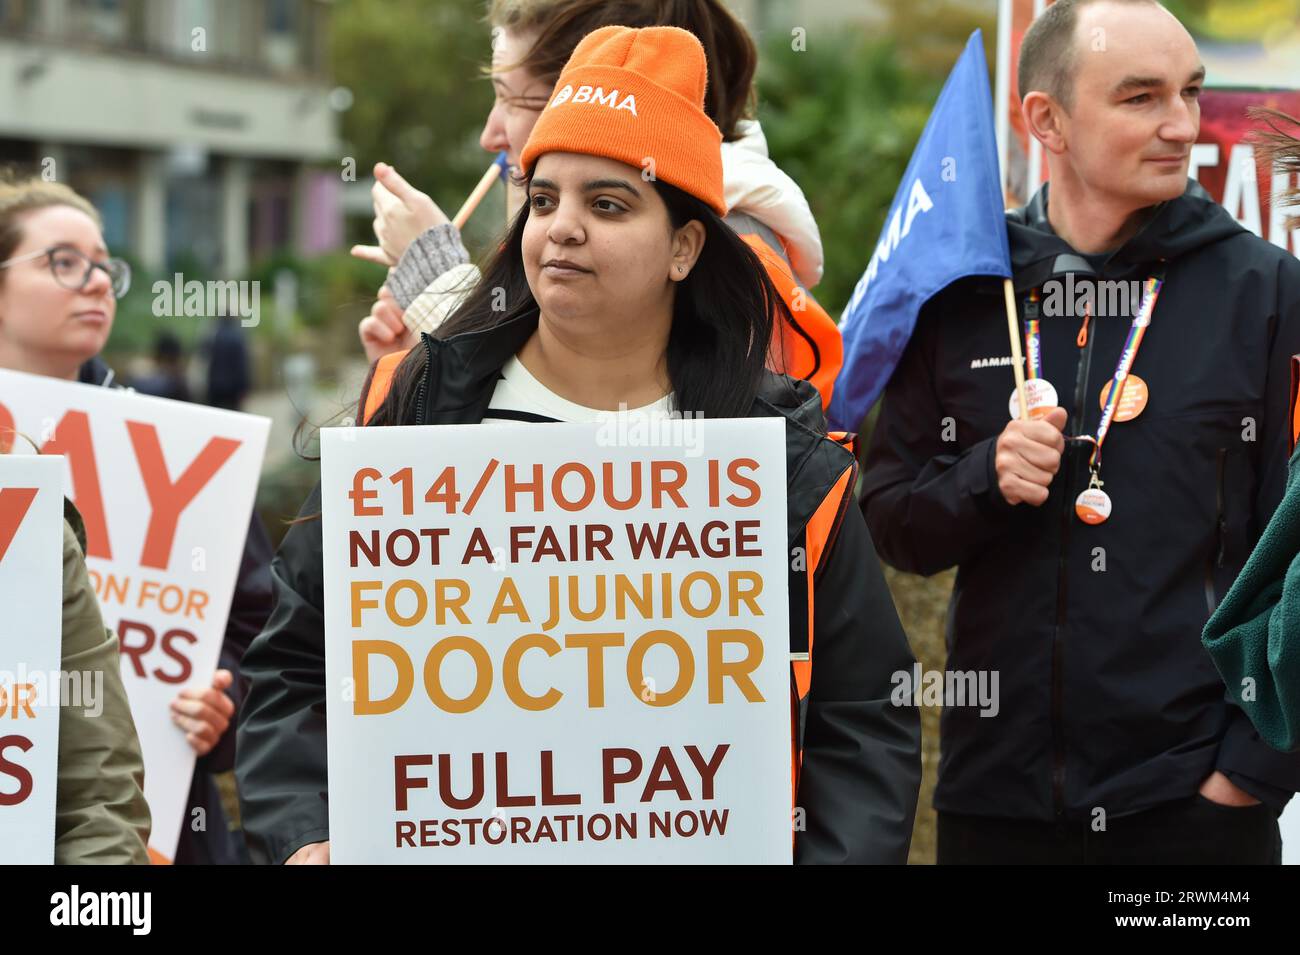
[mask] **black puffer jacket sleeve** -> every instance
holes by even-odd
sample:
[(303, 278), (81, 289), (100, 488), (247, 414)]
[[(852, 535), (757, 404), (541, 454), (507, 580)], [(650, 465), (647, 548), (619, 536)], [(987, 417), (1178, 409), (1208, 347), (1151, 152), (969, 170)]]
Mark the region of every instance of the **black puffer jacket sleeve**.
[[(251, 642), (264, 627), (270, 612), (272, 599), (269, 566), (272, 557), (270, 541), (259, 514), (254, 510), (245, 544), (219, 658), (218, 666), (231, 672), (235, 680), (226, 692), (234, 704), (236, 713), (241, 709), (247, 689), (247, 680), (241, 674), (241, 661)], [(234, 768), (237, 733), (228, 730), (210, 752), (196, 761), (196, 769), (210, 773), (226, 772)]]
[(796, 863), (906, 863), (921, 778), (921, 732), (919, 712), (912, 706), (897, 706), (890, 700), (897, 672), (910, 675), (915, 661), (901, 625), (863, 518), (855, 507), (849, 508), (815, 589), (811, 685), (807, 703), (797, 805), (804, 810), (805, 831), (796, 833)]
[(274, 606), (265, 628), (251, 643), (241, 667), (249, 686), (239, 718), (236, 767), (242, 822), (254, 862), (281, 863), (304, 844), (328, 840), (328, 828), (324, 621), (322, 585), (322, 536), (319, 484), (303, 505), (299, 521), (290, 528), (270, 566)]

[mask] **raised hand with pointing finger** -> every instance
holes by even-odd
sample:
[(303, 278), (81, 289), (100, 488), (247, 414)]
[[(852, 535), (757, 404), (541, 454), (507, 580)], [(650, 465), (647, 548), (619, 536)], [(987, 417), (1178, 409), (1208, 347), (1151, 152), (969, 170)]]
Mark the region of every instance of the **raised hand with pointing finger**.
[(378, 162), (374, 168), (375, 184), (372, 188), (372, 198), (375, 212), (374, 231), (379, 244), (375, 246), (355, 245), (350, 251), (354, 257), (391, 267), (395, 266), (408, 246), (426, 230), (450, 221), (431, 197), (412, 186), (390, 165)]

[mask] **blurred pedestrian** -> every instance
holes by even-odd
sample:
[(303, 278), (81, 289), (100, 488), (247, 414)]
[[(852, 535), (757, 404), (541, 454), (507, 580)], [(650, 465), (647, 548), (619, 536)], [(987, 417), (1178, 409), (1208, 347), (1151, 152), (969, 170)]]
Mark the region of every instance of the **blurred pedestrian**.
[(161, 332), (156, 336), (153, 351), (153, 369), (133, 383), (134, 390), (140, 393), (186, 402), (191, 400), (186, 374), (186, 360), (183, 346), (179, 338), (172, 332)]
[(209, 406), (239, 411), (251, 387), (251, 362), (245, 334), (239, 320), (232, 316), (222, 316), (217, 319), (214, 331), (203, 347), (203, 353), (208, 360), (206, 402)]

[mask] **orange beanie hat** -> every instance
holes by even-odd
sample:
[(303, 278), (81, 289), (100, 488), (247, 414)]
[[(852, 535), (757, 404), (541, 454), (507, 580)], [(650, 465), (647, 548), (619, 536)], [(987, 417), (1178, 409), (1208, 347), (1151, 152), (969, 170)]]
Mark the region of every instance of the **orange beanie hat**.
[(524, 173), (530, 173), (538, 157), (549, 152), (572, 152), (609, 158), (637, 167), (703, 201), (721, 216), (726, 216), (720, 144), (723, 136), (702, 108), (708, 75), (704, 50), (693, 33), (674, 27), (632, 28), (608, 25), (583, 37), (562, 71), (555, 91), (529, 137), (520, 159)]

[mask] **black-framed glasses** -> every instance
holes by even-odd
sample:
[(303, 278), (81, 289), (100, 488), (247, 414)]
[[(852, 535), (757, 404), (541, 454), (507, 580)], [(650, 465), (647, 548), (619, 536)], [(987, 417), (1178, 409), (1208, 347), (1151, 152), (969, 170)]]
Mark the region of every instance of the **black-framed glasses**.
[(8, 260), (0, 264), (0, 269), (48, 255), (51, 274), (61, 286), (73, 291), (82, 291), (89, 282), (94, 270), (101, 269), (108, 275), (115, 298), (121, 299), (129, 291), (131, 278), (130, 266), (122, 259), (110, 258), (102, 262), (96, 262), (75, 248), (67, 246), (56, 246)]

